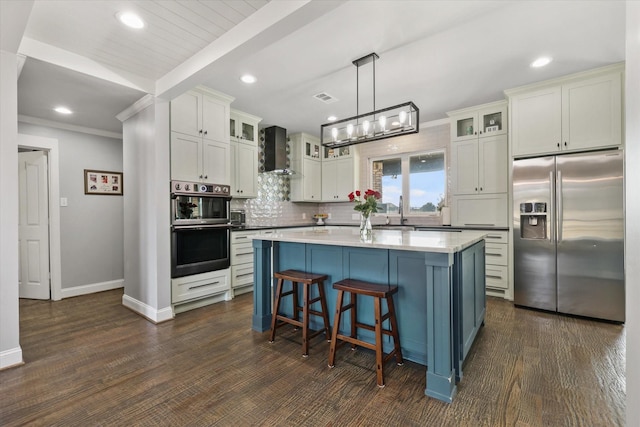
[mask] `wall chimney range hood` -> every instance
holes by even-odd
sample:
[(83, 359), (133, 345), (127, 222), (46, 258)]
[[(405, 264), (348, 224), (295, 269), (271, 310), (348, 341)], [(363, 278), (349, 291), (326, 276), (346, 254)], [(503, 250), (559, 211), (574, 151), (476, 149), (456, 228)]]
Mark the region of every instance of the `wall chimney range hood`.
[(261, 130), (261, 139), (264, 143), (264, 171), (285, 175), (290, 175), (295, 173), (288, 168), (287, 147), (287, 142), (286, 129), (276, 126), (272, 126)]

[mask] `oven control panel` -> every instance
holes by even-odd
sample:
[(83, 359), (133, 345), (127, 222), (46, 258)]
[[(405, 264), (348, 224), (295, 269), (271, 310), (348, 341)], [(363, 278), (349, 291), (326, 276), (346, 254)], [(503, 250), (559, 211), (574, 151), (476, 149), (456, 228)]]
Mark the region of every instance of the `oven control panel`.
[(171, 193), (216, 195), (223, 196), (230, 196), (230, 185), (197, 183), (181, 181), (171, 181)]

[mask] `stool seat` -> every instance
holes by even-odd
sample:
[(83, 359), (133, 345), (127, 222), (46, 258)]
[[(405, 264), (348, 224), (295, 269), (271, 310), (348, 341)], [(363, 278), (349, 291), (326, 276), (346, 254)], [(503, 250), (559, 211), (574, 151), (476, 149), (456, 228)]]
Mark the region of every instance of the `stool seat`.
[[(330, 336), (328, 314), (324, 285), (324, 281), (328, 279), (327, 275), (311, 273), (290, 269), (274, 273), (274, 277), (278, 279), (277, 286), (274, 298), (274, 305), (271, 325), (270, 342), (274, 342), (277, 328), (286, 324), (290, 324), (302, 329), (302, 337), (303, 357), (308, 357), (309, 340), (314, 337), (324, 332), (327, 341), (330, 341)], [(282, 298), (288, 296), (292, 296), (293, 302), (293, 312), (291, 317), (279, 313), (280, 307), (282, 302)], [(309, 324), (309, 315), (314, 315), (322, 318), (324, 327), (317, 331), (310, 331)], [(310, 287), (314, 284), (318, 286), (318, 296), (314, 298), (310, 298)], [(298, 287), (299, 283), (303, 286), (302, 307), (298, 301)], [(283, 293), (284, 280), (292, 282), (292, 290)], [(315, 310), (310, 307), (319, 301), (320, 305), (320, 310)], [(302, 320), (299, 320), (299, 313), (302, 313)]]
[(274, 277), (285, 280), (294, 281), (300, 283), (312, 284), (322, 282), (328, 279), (327, 275), (316, 274), (295, 270), (288, 269), (290, 270), (286, 270), (274, 273)]
[[(329, 359), (329, 367), (334, 368), (336, 350), (338, 345), (338, 341), (351, 343), (353, 348), (360, 346), (376, 351), (376, 369), (377, 383), (378, 387), (384, 387), (384, 375), (383, 371), (384, 363), (395, 355), (397, 365), (403, 365), (403, 360), (393, 299), (393, 294), (398, 293), (398, 287), (394, 285), (383, 285), (352, 279), (344, 279), (333, 284), (333, 288), (338, 291), (336, 307), (331, 340)], [(357, 299), (358, 295), (374, 297), (374, 325), (365, 324), (357, 321)], [(342, 313), (350, 310), (350, 335), (341, 334), (339, 329)], [(375, 332), (375, 345), (357, 338), (357, 329), (364, 329)], [(392, 337), (394, 342), (394, 350), (385, 357), (383, 351), (382, 335), (388, 335)], [(382, 299), (386, 299), (388, 311), (383, 316), (381, 304)], [(349, 304), (343, 306), (344, 292), (348, 292), (350, 296)], [(383, 329), (382, 323), (389, 319), (390, 329)]]
[(351, 279), (345, 279), (333, 284), (333, 289), (349, 292), (353, 292), (362, 295), (371, 296), (377, 298), (386, 298), (391, 295), (397, 293), (398, 289), (397, 285), (381, 285), (363, 281)]

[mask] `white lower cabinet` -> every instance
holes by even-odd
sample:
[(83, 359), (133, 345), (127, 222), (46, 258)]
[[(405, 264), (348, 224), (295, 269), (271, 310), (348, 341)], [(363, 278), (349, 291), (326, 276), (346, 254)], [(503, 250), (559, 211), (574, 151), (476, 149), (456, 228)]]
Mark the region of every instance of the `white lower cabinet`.
[(174, 312), (177, 313), (211, 304), (219, 301), (231, 299), (230, 274), (230, 268), (204, 273), (172, 279), (172, 303), (174, 306)]
[(253, 251), (252, 240), (248, 237), (259, 233), (256, 231), (232, 231), (231, 236), (231, 289), (234, 296), (253, 291), (253, 270), (254, 266), (253, 259)]
[(487, 295), (502, 297), (506, 299), (512, 299), (513, 292), (509, 282), (509, 231), (492, 231), (485, 237), (485, 269), (486, 291)]
[(508, 227), (508, 219), (507, 194), (489, 194), (485, 195), (452, 196), (451, 200), (452, 204), (452, 225), (463, 227)]

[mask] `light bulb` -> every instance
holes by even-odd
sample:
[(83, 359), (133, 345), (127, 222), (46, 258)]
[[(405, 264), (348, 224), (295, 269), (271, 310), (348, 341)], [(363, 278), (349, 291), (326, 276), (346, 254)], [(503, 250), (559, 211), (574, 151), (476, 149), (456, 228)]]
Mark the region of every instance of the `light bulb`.
[(403, 127), (406, 120), (407, 114), (404, 110), (399, 112), (399, 119), (400, 123), (401, 125), (402, 123)]
[(365, 136), (368, 135), (369, 128), (370, 124), (369, 121), (365, 120), (362, 125), (363, 129), (363, 133)]
[(384, 116), (380, 116), (379, 121), (380, 126), (382, 131), (384, 132), (385, 131), (386, 121), (386, 117)]
[(337, 140), (338, 133), (338, 129), (334, 127), (335, 128), (332, 128), (331, 132), (334, 142)]
[(347, 127), (347, 133), (349, 140), (352, 136), (354, 127), (353, 128), (353, 124), (348, 124)]

